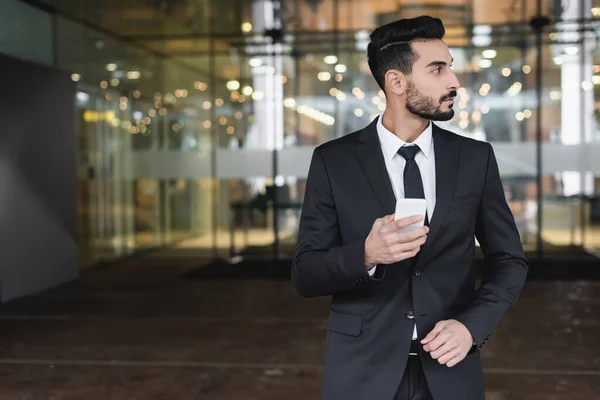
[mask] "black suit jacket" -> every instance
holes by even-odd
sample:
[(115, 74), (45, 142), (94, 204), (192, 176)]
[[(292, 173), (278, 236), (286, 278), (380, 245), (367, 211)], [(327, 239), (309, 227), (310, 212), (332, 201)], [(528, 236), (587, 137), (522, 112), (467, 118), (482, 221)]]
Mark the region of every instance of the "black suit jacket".
[[(362, 130), (324, 144), (315, 149), (311, 162), (299, 228), (297, 250), (292, 267), (292, 282), (303, 297), (333, 295), (327, 330), (323, 384), (323, 398), (327, 400), (392, 400), (399, 385), (407, 362), (414, 321), (405, 315), (413, 309), (420, 340), (441, 320), (455, 319), (463, 323), (472, 334), (478, 350), (487, 340), (504, 315), (517, 301), (528, 270), (519, 235), (505, 198), (494, 153), (490, 144), (462, 137), (433, 125), (436, 179), (436, 206), (430, 221), (430, 232), (415, 264), (409, 260), (391, 265), (378, 265), (375, 276), (370, 277), (364, 264), (364, 243), (375, 219), (395, 212), (395, 198), (386, 168), (374, 121)], [(434, 400), (484, 400), (484, 384), (479, 350), (473, 351), (462, 361), (452, 368), (442, 365), (422, 351), (420, 355), (428, 384)], [(476, 236), (487, 260), (480, 288), (475, 287), (476, 273), (472, 265)]]

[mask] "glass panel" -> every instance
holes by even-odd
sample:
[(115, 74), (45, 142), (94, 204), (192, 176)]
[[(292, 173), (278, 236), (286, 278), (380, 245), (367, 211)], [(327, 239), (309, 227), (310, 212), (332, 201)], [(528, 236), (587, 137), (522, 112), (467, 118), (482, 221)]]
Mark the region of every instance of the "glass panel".
[(49, 14), (18, 1), (12, 0), (0, 0), (0, 27), (2, 27), (0, 34), (0, 53), (4, 53), (19, 58), (47, 65), (53, 65), (52, 18)]

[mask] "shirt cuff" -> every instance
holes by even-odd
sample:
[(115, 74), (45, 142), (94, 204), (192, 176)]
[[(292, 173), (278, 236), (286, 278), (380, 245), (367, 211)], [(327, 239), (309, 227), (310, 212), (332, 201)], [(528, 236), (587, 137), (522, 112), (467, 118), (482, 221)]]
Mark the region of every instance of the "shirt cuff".
[(375, 266), (368, 270), (368, 274), (371, 276), (373, 276), (375, 273), (377, 265), (375, 265)]

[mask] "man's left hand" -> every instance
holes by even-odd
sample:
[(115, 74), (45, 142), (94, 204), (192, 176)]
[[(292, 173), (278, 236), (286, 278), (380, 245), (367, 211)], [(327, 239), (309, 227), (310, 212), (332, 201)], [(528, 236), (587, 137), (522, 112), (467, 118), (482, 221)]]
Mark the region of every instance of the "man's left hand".
[(464, 359), (473, 345), (473, 337), (467, 328), (460, 321), (452, 320), (443, 320), (438, 322), (433, 329), (421, 342), (425, 351), (429, 352), (433, 359), (437, 359), (440, 364), (452, 367)]

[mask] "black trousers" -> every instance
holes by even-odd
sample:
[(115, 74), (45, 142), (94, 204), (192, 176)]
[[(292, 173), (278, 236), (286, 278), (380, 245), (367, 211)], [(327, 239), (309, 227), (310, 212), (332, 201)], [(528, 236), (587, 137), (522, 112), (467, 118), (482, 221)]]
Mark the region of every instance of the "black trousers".
[(428, 387), (419, 356), (409, 356), (403, 377), (398, 390), (393, 400), (433, 400)]

